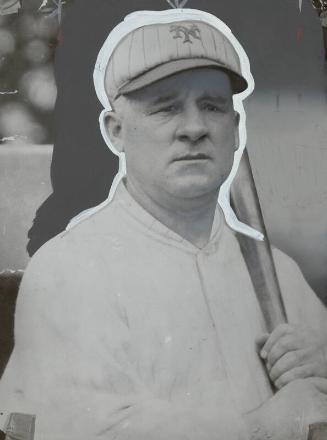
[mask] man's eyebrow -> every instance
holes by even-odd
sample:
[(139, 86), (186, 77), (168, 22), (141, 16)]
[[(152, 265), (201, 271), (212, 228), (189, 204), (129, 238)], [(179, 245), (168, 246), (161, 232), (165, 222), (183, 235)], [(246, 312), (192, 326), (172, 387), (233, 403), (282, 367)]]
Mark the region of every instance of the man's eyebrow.
[(210, 101), (221, 104), (227, 104), (230, 100), (226, 97), (219, 95), (206, 94), (199, 97), (198, 101)]
[(152, 100), (151, 100), (150, 104), (153, 105), (163, 104), (171, 101), (172, 100), (177, 98), (178, 97), (178, 93), (176, 92), (171, 92), (171, 93), (159, 96), (158, 96)]

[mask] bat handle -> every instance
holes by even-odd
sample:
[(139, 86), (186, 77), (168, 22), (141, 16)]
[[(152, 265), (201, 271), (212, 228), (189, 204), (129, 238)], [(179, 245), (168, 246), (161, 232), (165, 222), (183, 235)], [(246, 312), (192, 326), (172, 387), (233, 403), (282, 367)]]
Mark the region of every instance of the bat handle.
[(326, 440), (327, 438), (327, 422), (322, 422), (318, 423), (310, 424), (309, 429), (308, 440)]

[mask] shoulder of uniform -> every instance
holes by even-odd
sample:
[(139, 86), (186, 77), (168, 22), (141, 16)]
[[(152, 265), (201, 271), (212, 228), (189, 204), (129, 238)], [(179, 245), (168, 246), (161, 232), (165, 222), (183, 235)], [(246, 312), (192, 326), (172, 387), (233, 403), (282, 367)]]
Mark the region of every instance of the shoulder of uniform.
[(97, 247), (107, 235), (117, 234), (119, 227), (120, 216), (116, 209), (116, 204), (111, 203), (74, 225), (61, 232), (42, 246), (31, 259), (30, 266), (37, 261), (40, 264), (45, 261), (60, 265), (67, 262), (72, 263), (72, 258), (90, 258), (93, 247)]
[(66, 287), (70, 282), (76, 285), (78, 280), (86, 276), (89, 271), (92, 275), (96, 273), (96, 267), (101, 260), (103, 255), (108, 263), (114, 255), (114, 246), (117, 240), (119, 241), (124, 233), (124, 226), (122, 226), (122, 217), (121, 212), (115, 203), (111, 203), (102, 209), (88, 217), (70, 229), (62, 232), (44, 244), (34, 255), (31, 259), (24, 274), (22, 283), (23, 287), (27, 285), (27, 281), (33, 285), (36, 283), (41, 283), (48, 286), (48, 290), (51, 290), (52, 282), (54, 279), (56, 284), (62, 279)]
[(274, 258), (275, 264), (281, 268), (287, 269), (295, 271), (300, 271), (300, 269), (297, 262), (290, 256), (275, 246), (271, 246), (273, 258)]
[(309, 286), (304, 276), (300, 267), (296, 261), (291, 257), (284, 252), (276, 248), (273, 248), (272, 251), (274, 259), (276, 270), (282, 291), (284, 294), (284, 300), (286, 297), (299, 298), (300, 292), (307, 296), (307, 295), (311, 296), (314, 295), (312, 290)]
[(92, 261), (98, 247), (95, 241), (101, 241), (101, 237), (99, 237), (99, 229), (97, 223), (97, 214), (93, 214), (92, 219), (87, 219), (81, 224), (70, 230), (62, 232), (44, 244), (33, 256), (28, 264), (23, 277), (20, 290), (25, 294), (30, 292), (35, 297), (42, 292), (42, 296), (51, 295), (56, 290), (55, 296), (61, 296), (63, 288), (67, 289), (69, 285), (75, 282), (80, 278), (83, 273), (83, 268), (87, 269), (87, 265)]

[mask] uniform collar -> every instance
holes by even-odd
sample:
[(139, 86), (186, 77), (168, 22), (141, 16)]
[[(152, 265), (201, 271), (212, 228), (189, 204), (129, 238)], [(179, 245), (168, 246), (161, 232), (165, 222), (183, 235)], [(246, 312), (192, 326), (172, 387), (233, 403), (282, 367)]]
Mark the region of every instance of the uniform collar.
[(216, 210), (211, 233), (210, 240), (204, 248), (200, 249), (187, 240), (182, 237), (178, 234), (170, 229), (154, 217), (139, 204), (131, 195), (128, 191), (125, 184), (125, 179), (122, 179), (119, 183), (115, 192), (114, 201), (119, 203), (128, 213), (131, 216), (145, 227), (150, 234), (154, 234), (162, 240), (178, 247), (194, 253), (203, 253), (208, 254), (216, 251), (218, 242), (221, 234), (224, 223), (224, 219), (222, 211), (218, 204)]

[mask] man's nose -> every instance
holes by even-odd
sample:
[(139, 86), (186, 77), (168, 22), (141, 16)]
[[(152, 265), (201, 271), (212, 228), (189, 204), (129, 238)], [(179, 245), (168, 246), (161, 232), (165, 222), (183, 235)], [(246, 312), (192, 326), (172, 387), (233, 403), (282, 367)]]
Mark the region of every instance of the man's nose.
[(194, 143), (199, 141), (205, 138), (208, 133), (208, 129), (204, 120), (203, 116), (197, 108), (191, 108), (183, 112), (180, 124), (176, 132), (177, 137), (181, 141), (188, 141)]

